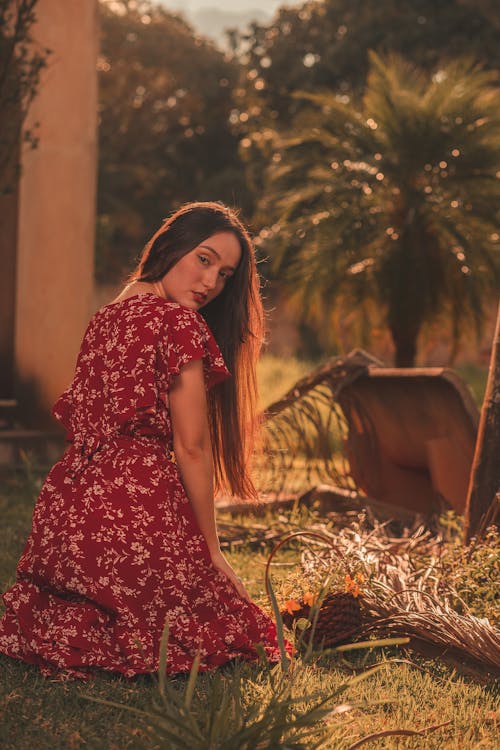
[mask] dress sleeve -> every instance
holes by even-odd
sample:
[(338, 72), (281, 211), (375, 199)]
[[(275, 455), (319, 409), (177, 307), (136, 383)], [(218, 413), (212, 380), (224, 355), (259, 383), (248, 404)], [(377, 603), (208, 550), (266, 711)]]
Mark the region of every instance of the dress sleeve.
[(160, 341), (160, 355), (162, 367), (166, 370), (169, 384), (182, 368), (191, 361), (199, 359), (203, 360), (203, 366), (206, 388), (210, 388), (230, 376), (219, 348), (207, 324), (200, 314), (193, 310), (172, 303), (168, 308), (165, 317), (164, 333)]
[(69, 440), (72, 438), (73, 434), (71, 417), (73, 410), (73, 406), (71, 394), (71, 384), (55, 402), (51, 410), (52, 416), (66, 429), (66, 439)]

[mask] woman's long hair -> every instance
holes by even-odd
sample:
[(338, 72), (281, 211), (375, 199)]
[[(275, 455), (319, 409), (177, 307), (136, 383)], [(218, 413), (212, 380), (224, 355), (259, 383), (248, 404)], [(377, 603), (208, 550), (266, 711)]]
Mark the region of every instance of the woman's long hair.
[(253, 244), (247, 231), (233, 210), (218, 202), (195, 202), (184, 205), (165, 222), (146, 245), (137, 266), (128, 278), (128, 282), (139, 281), (153, 282), (160, 279), (185, 255), (215, 233), (229, 231), (237, 237), (241, 250), (241, 258), (234, 273), (227, 281), (221, 293), (200, 310), (216, 340), (232, 377), (210, 389), (208, 397), (210, 426), (214, 464), (216, 489), (223, 489), (241, 498), (255, 499), (256, 492), (249, 473), (249, 465), (257, 430), (257, 393), (256, 366), (263, 338), (263, 312)]

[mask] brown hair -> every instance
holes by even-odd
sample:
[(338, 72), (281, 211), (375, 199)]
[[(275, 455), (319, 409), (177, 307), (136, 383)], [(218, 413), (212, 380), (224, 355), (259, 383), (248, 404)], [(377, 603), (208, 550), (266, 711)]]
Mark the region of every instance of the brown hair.
[(263, 312), (253, 244), (247, 231), (233, 210), (218, 202), (195, 202), (184, 205), (165, 222), (146, 245), (136, 268), (127, 280), (152, 282), (160, 279), (184, 256), (213, 234), (225, 231), (233, 232), (241, 247), (241, 257), (235, 272), (227, 281), (221, 293), (200, 310), (216, 340), (232, 377), (210, 389), (208, 397), (209, 405), (209, 417), (215, 473), (216, 489), (222, 488), (242, 498), (256, 498), (256, 492), (249, 474), (249, 464), (257, 428), (257, 395), (256, 366), (263, 338)]

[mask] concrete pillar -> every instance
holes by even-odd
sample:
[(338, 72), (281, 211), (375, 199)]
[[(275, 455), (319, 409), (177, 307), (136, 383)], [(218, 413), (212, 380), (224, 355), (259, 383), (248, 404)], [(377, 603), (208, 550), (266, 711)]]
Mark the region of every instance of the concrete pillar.
[(71, 380), (81, 339), (92, 311), (97, 143), (97, 87), (96, 62), (98, 51), (98, 23), (97, 0), (39, 0), (36, 9), (37, 21), (33, 34), (35, 41), (52, 50), (47, 69), (43, 72), (39, 92), (30, 110), (29, 123), (40, 122), (38, 149), (24, 153), (22, 161), (23, 169), (19, 192), (16, 327), (15, 333), (16, 391), (26, 424), (47, 423), (50, 407)]

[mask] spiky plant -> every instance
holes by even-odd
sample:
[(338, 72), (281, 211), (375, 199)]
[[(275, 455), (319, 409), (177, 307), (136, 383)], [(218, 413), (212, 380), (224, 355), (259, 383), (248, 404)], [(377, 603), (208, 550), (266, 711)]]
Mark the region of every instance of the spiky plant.
[(261, 203), (262, 216), (271, 217), (275, 223), (261, 234), (274, 259), (275, 268), (302, 303), (305, 316), (325, 325), (338, 310), (363, 312), (370, 323), (380, 311), (393, 339), (397, 366), (412, 366), (415, 361), (418, 337), (424, 325), (444, 316), (451, 323), (451, 337), (455, 348), (470, 322), (480, 334), (487, 301), (500, 289), (500, 238), (498, 230), (500, 197), (500, 105), (497, 74), (463, 60), (450, 62), (429, 78), (395, 55), (383, 58), (371, 52), (371, 67), (365, 94), (359, 105), (336, 93), (298, 94), (303, 105), (290, 132), (277, 136), (275, 154), (269, 172), (269, 188)]
[[(351, 687), (382, 669), (386, 661), (342, 682), (333, 692), (311, 694), (308, 685), (308, 675), (300, 660), (295, 660), (293, 669), (289, 669), (288, 659), (285, 653), (283, 623), (270, 581), (268, 586), (277, 620), (278, 638), (282, 655), (281, 662), (273, 667), (269, 666), (252, 677), (244, 676), (241, 665), (237, 665), (226, 675), (219, 671), (212, 675), (205, 689), (200, 685), (198, 671), (200, 660), (196, 655), (184, 690), (180, 690), (166, 675), (169, 629), (166, 623), (161, 642), (158, 677), (159, 701), (155, 701), (148, 711), (102, 699), (87, 696), (87, 700), (124, 709), (142, 718), (147, 732), (160, 750), (299, 750), (320, 750), (333, 735), (339, 740), (344, 737), (344, 727), (327, 722), (335, 713), (334, 701)], [(265, 663), (266, 657), (263, 648), (257, 646)]]

